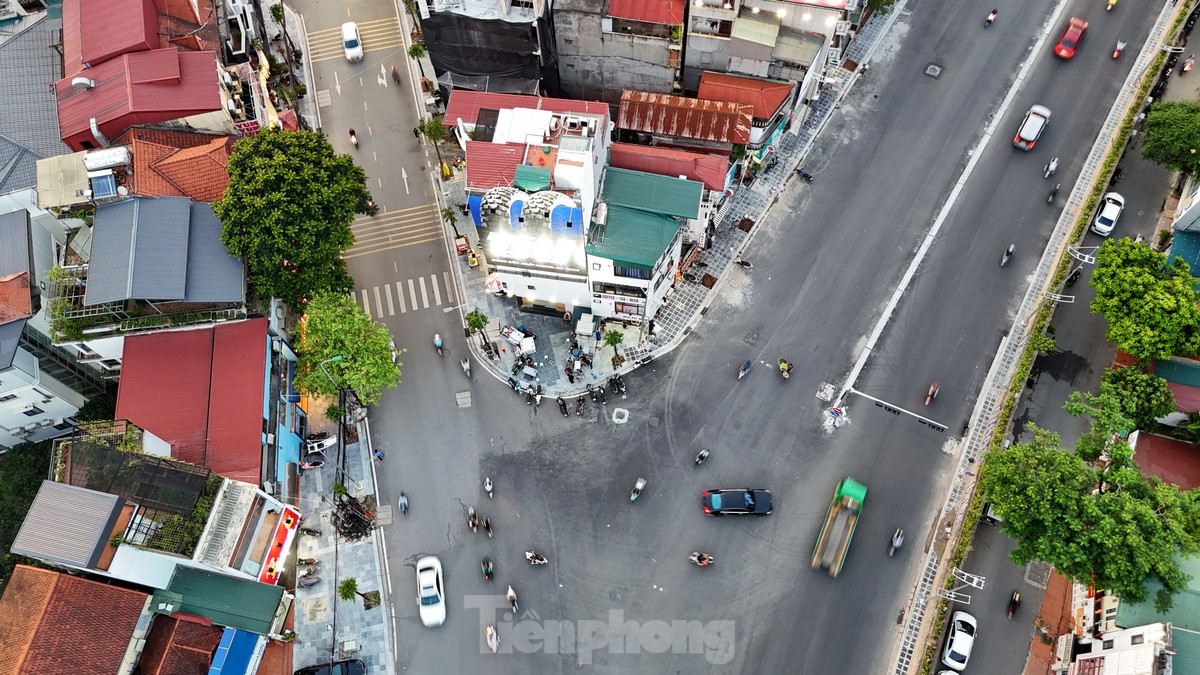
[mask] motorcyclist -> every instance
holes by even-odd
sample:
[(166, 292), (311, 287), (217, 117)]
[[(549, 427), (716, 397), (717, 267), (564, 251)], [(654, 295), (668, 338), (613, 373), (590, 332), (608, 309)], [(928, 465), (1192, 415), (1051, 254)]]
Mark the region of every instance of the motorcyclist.
[(399, 505), (402, 512), (406, 515), (409, 507), (409, 501), (405, 493), (401, 491), (399, 499)]
[(993, 9), (987, 16), (986, 20), (986, 24), (989, 25), (997, 18), (998, 13), (998, 9)]

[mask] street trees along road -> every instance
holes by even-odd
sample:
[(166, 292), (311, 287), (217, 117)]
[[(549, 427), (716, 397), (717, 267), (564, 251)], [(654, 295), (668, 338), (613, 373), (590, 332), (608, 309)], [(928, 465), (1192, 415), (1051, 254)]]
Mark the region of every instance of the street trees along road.
[(213, 203), (214, 211), (223, 224), (222, 242), (232, 254), (247, 259), (249, 287), (262, 298), (278, 297), (299, 311), (304, 301), (323, 291), (347, 293), (354, 287), (341, 254), (354, 243), (350, 226), (357, 213), (366, 213), (369, 194), (365, 186), (365, 173), (349, 155), (338, 155), (323, 134), (309, 131), (292, 132), (270, 129), (238, 140), (229, 161), (230, 182), (222, 199)]
[(1200, 350), (1200, 295), (1193, 288), (1195, 280), (1187, 263), (1178, 258), (1169, 263), (1165, 255), (1152, 250), (1149, 246), (1123, 238), (1105, 241), (1096, 254), (1096, 266), (1090, 281), (1097, 294), (1090, 307), (1093, 314), (1103, 315), (1108, 323), (1106, 337), (1121, 350), (1143, 361), (1168, 358), (1177, 355), (1196, 355)]
[[(305, 338), (300, 354), (297, 385), (303, 391), (336, 396), (338, 387), (353, 389), (362, 403), (368, 406), (377, 405), (385, 388), (397, 385), (400, 379), (402, 363), (393, 358), (392, 339), (386, 327), (372, 319), (347, 294), (328, 292), (315, 296), (306, 306)], [(319, 367), (324, 362), (324, 371)]]
[(1146, 581), (1155, 580), (1163, 584), (1154, 601), (1161, 612), (1170, 607), (1173, 594), (1186, 587), (1186, 577), (1179, 567), (1176, 556), (1200, 553), (1200, 500), (1156, 479), (1144, 476), (1133, 463), (1129, 446), (1120, 440), (1107, 444), (1111, 459), (1105, 467), (1087, 464), (1079, 452), (1062, 448), (1059, 435), (1032, 426), (1034, 440), (991, 452), (982, 477), (984, 489), (1002, 519), (1001, 528), (1019, 543), (1009, 557), (1020, 566), (1036, 559), (1051, 564), (1075, 582), (1117, 592), (1123, 599), (1136, 602), (1147, 598)]
[(1147, 115), (1145, 132), (1143, 138), (1142, 154), (1147, 159), (1174, 171), (1181, 171), (1193, 174), (1200, 170), (1200, 154), (1195, 152), (1195, 139), (1200, 136), (1200, 104), (1184, 101), (1172, 101), (1153, 104)]
[(1175, 399), (1165, 379), (1151, 373), (1147, 373), (1141, 365), (1130, 366), (1109, 369), (1102, 375), (1100, 388), (1101, 394), (1111, 398), (1124, 416), (1131, 420), (1134, 426), (1140, 429), (1151, 428), (1156, 420), (1176, 411)]

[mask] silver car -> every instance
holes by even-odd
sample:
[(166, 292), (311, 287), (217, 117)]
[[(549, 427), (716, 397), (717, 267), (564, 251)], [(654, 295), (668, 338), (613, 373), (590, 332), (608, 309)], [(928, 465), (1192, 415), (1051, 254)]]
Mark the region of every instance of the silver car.
[(1013, 143), (1018, 148), (1028, 151), (1033, 149), (1048, 123), (1051, 114), (1051, 110), (1041, 105), (1035, 105), (1030, 108), (1014, 136)]
[(344, 22), (341, 27), (341, 35), (346, 59), (351, 62), (359, 62), (363, 60), (364, 56), (364, 52), (358, 28), (355, 22)]

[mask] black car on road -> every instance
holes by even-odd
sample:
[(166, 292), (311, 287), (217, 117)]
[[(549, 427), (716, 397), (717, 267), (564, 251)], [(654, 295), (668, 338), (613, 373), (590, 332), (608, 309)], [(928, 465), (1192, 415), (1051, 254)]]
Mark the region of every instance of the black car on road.
[(702, 491), (702, 505), (705, 514), (712, 516), (735, 515), (769, 515), (772, 511), (772, 499), (770, 491), (763, 489), (738, 488), (740, 489), (714, 489)]

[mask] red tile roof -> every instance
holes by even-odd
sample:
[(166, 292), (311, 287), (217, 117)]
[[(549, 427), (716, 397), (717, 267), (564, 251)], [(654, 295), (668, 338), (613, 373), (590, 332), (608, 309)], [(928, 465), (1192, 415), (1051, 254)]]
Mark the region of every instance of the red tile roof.
[(610, 149), (609, 165), (617, 168), (633, 170), (660, 175), (676, 177), (682, 175), (691, 180), (702, 182), (708, 190), (721, 191), (725, 189), (726, 177), (729, 166), (729, 154), (706, 154), (665, 148), (624, 143), (613, 143)]
[[(224, 629), (219, 627), (201, 625), (166, 616), (156, 616), (138, 665), (141, 675), (205, 675), (209, 673), (215, 651)], [(268, 673), (260, 668), (259, 672)]]
[(206, 329), (156, 333), (126, 337), (116, 415), (117, 419), (127, 419), (171, 445), (171, 457), (209, 468), (220, 475), (258, 485), (262, 479), (262, 415), (268, 345), (266, 319), (255, 319)]
[(684, 23), (683, 17), (685, 0), (610, 0), (608, 16), (628, 20), (677, 26)]
[(134, 168), (127, 184), (132, 194), (147, 196), (185, 196), (200, 202), (211, 202), (221, 198), (228, 183), (228, 160), (234, 141), (233, 137), (152, 129), (130, 129), (115, 140), (114, 144), (130, 143)]
[(516, 168), (523, 158), (524, 145), (514, 143), (502, 144), (480, 141), (468, 141), (466, 149), (467, 172), (466, 183), (467, 188), (484, 190), (500, 186), (511, 186), (515, 177)]
[(1145, 474), (1157, 477), (1167, 483), (1174, 484), (1186, 491), (1193, 490), (1200, 486), (1200, 464), (1195, 459), (1195, 449), (1187, 443), (1166, 437), (1140, 432), (1137, 437), (1134, 461)]
[(7, 675), (75, 675), (79, 673), (113, 673), (118, 671), (148, 594), (47, 570), (17, 565), (0, 602), (0, 673)]
[(688, 98), (678, 96), (630, 90), (624, 90), (619, 107), (617, 126), (622, 129), (660, 134), (668, 136), (743, 145), (749, 143), (752, 118), (752, 105)]
[(607, 119), (610, 109), (608, 104), (600, 102), (550, 98), (516, 94), (503, 94), (459, 89), (452, 91), (443, 122), (449, 127), (457, 126), (460, 117), (465, 124), (475, 124), (480, 109), (500, 110), (518, 108), (545, 110), (562, 113), (584, 113), (602, 115)]
[(735, 76), (706, 70), (702, 74), (697, 98), (716, 101), (725, 101), (752, 105), (754, 118), (766, 120), (773, 116), (792, 93), (794, 86), (790, 83)]
[(73, 85), (70, 76), (56, 83), (61, 139), (76, 151), (99, 145), (90, 131), (90, 120), (95, 119), (102, 134), (109, 139), (135, 125), (159, 123), (220, 109), (215, 56), (213, 52), (182, 52), (174, 47), (121, 55), (80, 74), (95, 82), (92, 88)]
[(0, 278), (0, 323), (29, 318), (32, 313), (32, 301), (28, 272), (20, 272)]
[(68, 79), (90, 67), (95, 67), (117, 56), (161, 47), (155, 9), (151, 0), (113, 2), (109, 0), (65, 0), (62, 5), (64, 74)]

